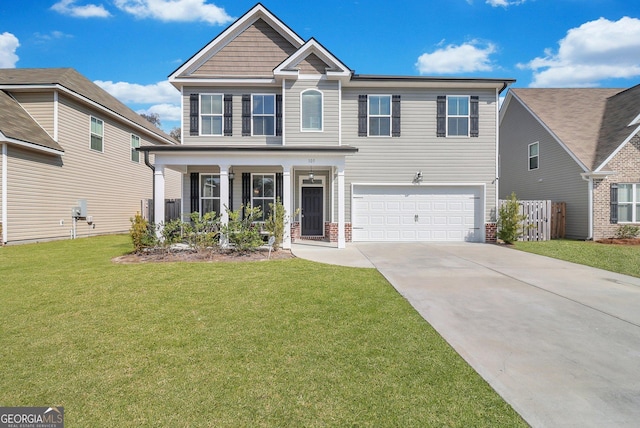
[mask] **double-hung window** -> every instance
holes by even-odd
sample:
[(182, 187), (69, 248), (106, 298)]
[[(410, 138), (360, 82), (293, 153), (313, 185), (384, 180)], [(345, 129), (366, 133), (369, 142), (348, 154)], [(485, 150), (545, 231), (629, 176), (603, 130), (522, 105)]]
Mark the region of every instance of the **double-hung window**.
[(369, 105), (368, 106), (368, 112), (369, 124), (368, 128), (369, 132), (369, 136), (391, 136), (391, 95), (370, 95), (368, 98)]
[(252, 174), (252, 184), (251, 203), (253, 208), (260, 207), (262, 211), (262, 216), (256, 219), (258, 221), (264, 221), (268, 217), (270, 210), (269, 204), (275, 203), (275, 174)]
[(539, 168), (539, 143), (537, 142), (528, 145), (528, 169), (530, 170), (534, 170)]
[(220, 213), (220, 175), (204, 174), (200, 174), (200, 213), (203, 215), (209, 212), (213, 212)]
[(200, 116), (201, 124), (200, 129), (201, 135), (208, 135), (221, 136), (223, 133), (223, 94), (200, 94)]
[(469, 96), (449, 96), (447, 99), (447, 136), (469, 136)]
[(132, 134), (131, 135), (131, 160), (134, 162), (139, 163), (140, 158), (140, 154), (136, 149), (140, 147), (140, 137), (136, 135)]
[(91, 117), (91, 123), (90, 132), (91, 136), (90, 147), (93, 151), (103, 152), (104, 125), (102, 120), (98, 119), (94, 117)]
[(626, 184), (619, 183), (617, 186), (617, 218), (618, 222), (640, 223), (640, 183), (624, 183)]
[(275, 95), (269, 94), (263, 95), (252, 95), (252, 135), (275, 136)]
[(301, 127), (302, 131), (322, 131), (323, 123), (322, 125), (323, 107), (323, 96), (320, 91), (313, 89), (308, 89), (301, 93)]

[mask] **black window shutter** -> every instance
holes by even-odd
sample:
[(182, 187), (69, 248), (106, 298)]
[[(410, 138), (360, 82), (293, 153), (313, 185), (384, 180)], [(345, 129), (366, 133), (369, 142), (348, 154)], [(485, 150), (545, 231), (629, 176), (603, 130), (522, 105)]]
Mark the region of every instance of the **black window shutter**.
[(190, 213), (199, 212), (199, 173), (190, 173)]
[(234, 181), (229, 175), (229, 194), (228, 209), (229, 211), (233, 211), (233, 181)]
[(470, 137), (479, 137), (479, 96), (470, 96)]
[(191, 136), (195, 136), (199, 135), (199, 94), (190, 94), (190, 132), (189, 130)]
[(400, 95), (393, 95), (392, 98), (392, 137), (400, 137), (401, 133), (400, 131), (401, 127), (401, 107), (400, 103), (401, 97)]
[(242, 173), (242, 192), (243, 218), (245, 215), (245, 208), (250, 206), (251, 200), (251, 177), (250, 173)]
[(275, 101), (276, 103), (275, 109), (276, 113), (276, 136), (282, 136), (282, 95), (276, 95)]
[(359, 95), (358, 104), (358, 137), (365, 137), (368, 135), (367, 124), (367, 95)]
[(276, 198), (279, 198), (282, 203), (283, 193), (283, 173), (276, 173)]
[(618, 183), (611, 183), (610, 188), (610, 221), (613, 225), (618, 223)]
[(225, 136), (232, 136), (232, 111), (233, 107), (232, 102), (233, 96), (230, 94), (225, 94), (224, 97), (224, 132), (223, 130)]
[(251, 96), (245, 93), (242, 97), (242, 136), (251, 136)]
[(446, 96), (437, 96), (437, 137), (446, 137)]

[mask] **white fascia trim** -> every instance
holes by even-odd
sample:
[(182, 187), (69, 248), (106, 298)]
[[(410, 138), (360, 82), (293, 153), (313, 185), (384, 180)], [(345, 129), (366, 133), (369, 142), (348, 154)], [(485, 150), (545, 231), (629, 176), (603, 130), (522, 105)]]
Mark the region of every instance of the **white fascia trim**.
[(628, 126), (631, 126), (640, 124), (640, 114), (634, 118)]
[(351, 186), (372, 186), (395, 187), (399, 186), (410, 187), (474, 187), (480, 187), (485, 188), (487, 183), (481, 182), (423, 182), (419, 184), (415, 184), (412, 180), (408, 182), (353, 182)]
[(351, 77), (351, 70), (344, 64), (329, 52), (320, 44), (316, 40), (312, 38), (304, 45), (274, 69), (274, 74), (287, 73), (289, 68), (294, 65), (296, 65), (310, 54), (314, 54), (326, 63), (330, 64), (335, 68), (341, 69), (339, 71), (327, 69), (327, 76), (344, 77)]
[(190, 59), (173, 73), (169, 77), (169, 81), (173, 81), (178, 76), (182, 74), (190, 74), (222, 49), (231, 41), (261, 18), (277, 30), (287, 40), (298, 47), (302, 46), (305, 42), (301, 38), (281, 21), (267, 10), (262, 4), (258, 4), (253, 8), (237, 20), (204, 47)]
[(7, 137), (0, 131), (0, 141), (4, 141), (6, 143), (28, 148), (34, 150), (56, 155), (63, 156), (65, 152), (55, 149), (28, 142)]
[(6, 243), (8, 240), (8, 229), (7, 225), (8, 211), (8, 188), (7, 190), (8, 182), (8, 168), (7, 163), (8, 159), (7, 152), (7, 143), (2, 143), (2, 150), (1, 154), (2, 158), (1, 186), (1, 191), (2, 211), (1, 215), (2, 227), (2, 243)]
[(612, 160), (633, 137), (637, 135), (640, 130), (640, 126), (639, 126), (611, 153), (597, 168), (595, 168), (594, 172), (600, 172), (600, 170)]
[(54, 84), (50, 85), (0, 85), (0, 89), (14, 90), (17, 89), (43, 89), (54, 90), (55, 93), (62, 92), (71, 97), (75, 98), (108, 115), (126, 123), (140, 132), (152, 137), (155, 140), (162, 140), (169, 144), (173, 145), (177, 144), (173, 140), (167, 139), (139, 125), (127, 118), (107, 108), (85, 96), (77, 93), (59, 84)]
[(185, 86), (193, 85), (202, 86), (226, 86), (249, 85), (273, 85), (277, 83), (276, 79), (272, 78), (250, 78), (235, 77), (231, 78), (179, 78), (170, 82), (176, 88), (181, 89)]
[(513, 98), (517, 100), (534, 119), (549, 133), (552, 137), (570, 156), (581, 168), (585, 172), (589, 172), (590, 170), (583, 162), (578, 159), (575, 155), (561, 140), (524, 102), (520, 99), (517, 95), (510, 92)]
[(617, 173), (613, 171), (599, 171), (597, 172), (593, 171), (595, 172), (591, 172), (581, 173), (580, 176), (581, 176), (583, 180), (588, 181), (592, 179), (605, 179), (610, 176), (612, 175), (616, 175)]

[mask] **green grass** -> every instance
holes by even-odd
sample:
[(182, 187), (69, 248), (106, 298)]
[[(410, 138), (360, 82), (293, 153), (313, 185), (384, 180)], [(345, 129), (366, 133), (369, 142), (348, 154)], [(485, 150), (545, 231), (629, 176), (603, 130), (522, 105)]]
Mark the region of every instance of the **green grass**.
[(129, 239), (123, 235), (0, 248), (0, 386), (0, 406), (65, 406), (66, 427), (147, 427), (364, 426), (439, 427), (526, 426), (519, 416), (479, 377), (375, 270), (329, 266), (297, 259), (242, 263), (179, 263), (124, 265), (112, 264), (109, 259), (130, 251)]
[(547, 256), (568, 261), (637, 277), (640, 277), (640, 246), (630, 246), (603, 244), (592, 242), (565, 240), (550, 240), (552, 241), (534, 242), (518, 242), (514, 243), (515, 247), (520, 250)]

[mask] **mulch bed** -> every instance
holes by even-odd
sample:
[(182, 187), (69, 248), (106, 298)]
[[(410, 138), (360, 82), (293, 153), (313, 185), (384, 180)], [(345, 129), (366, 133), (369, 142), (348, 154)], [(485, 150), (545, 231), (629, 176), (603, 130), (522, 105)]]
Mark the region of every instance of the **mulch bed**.
[(132, 253), (113, 258), (111, 262), (123, 264), (149, 263), (168, 262), (251, 262), (273, 260), (287, 259), (295, 257), (290, 250), (279, 249), (278, 251), (272, 251), (270, 255), (268, 250), (258, 250), (244, 253), (226, 250), (217, 249), (209, 251), (165, 251), (159, 250), (140, 253)]
[(598, 240), (595, 242), (603, 244), (624, 245), (640, 245), (640, 238), (608, 238), (604, 239)]

